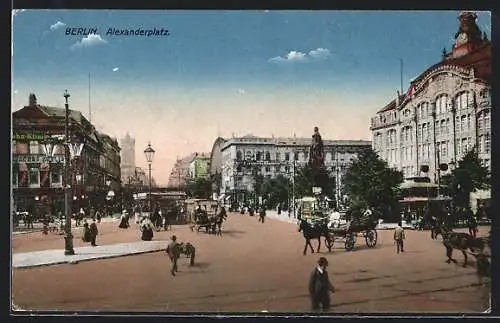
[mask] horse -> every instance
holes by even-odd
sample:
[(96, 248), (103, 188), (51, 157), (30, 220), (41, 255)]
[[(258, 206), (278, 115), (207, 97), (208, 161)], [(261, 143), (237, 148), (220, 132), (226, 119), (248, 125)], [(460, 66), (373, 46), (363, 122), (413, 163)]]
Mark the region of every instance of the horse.
[(300, 222), (298, 232), (302, 232), (305, 240), (305, 244), (303, 254), (306, 255), (307, 251), (307, 246), (309, 246), (311, 250), (311, 253), (314, 253), (314, 250), (310, 241), (312, 239), (317, 239), (318, 241), (317, 253), (319, 253), (320, 248), (321, 244), (321, 237), (325, 237), (327, 244), (327, 248), (331, 251), (330, 235), (329, 234), (328, 229), (326, 225), (322, 225), (314, 226), (308, 223), (306, 220), (302, 219)]
[(443, 240), (443, 244), (446, 249), (446, 255), (448, 259), (445, 261), (449, 264), (452, 260), (455, 264), (457, 261), (451, 257), (454, 249), (457, 249), (463, 252), (464, 260), (463, 267), (466, 267), (468, 259), (466, 250), (469, 249), (473, 253), (477, 251), (481, 252), (484, 250), (485, 244), (484, 240), (479, 238), (475, 238), (467, 233), (455, 232), (451, 231), (442, 231)]

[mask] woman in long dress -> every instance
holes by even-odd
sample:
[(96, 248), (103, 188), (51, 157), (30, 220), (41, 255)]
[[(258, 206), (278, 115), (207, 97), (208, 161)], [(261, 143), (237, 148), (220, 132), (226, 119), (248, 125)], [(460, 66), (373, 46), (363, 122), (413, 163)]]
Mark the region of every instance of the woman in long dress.
[(121, 214), (119, 227), (120, 228), (124, 229), (129, 227), (126, 211), (123, 211), (122, 216)]
[(142, 234), (141, 235), (141, 239), (144, 241), (151, 241), (154, 235), (154, 226), (150, 219), (147, 216), (141, 223), (141, 230)]

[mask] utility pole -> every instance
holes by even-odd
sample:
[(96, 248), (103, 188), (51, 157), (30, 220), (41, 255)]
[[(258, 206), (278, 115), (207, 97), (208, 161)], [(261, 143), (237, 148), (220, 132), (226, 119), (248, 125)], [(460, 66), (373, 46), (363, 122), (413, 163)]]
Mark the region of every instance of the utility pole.
[(295, 210), (295, 167), (296, 163), (295, 162), (295, 157), (292, 164), (292, 211), (294, 219), (296, 217)]

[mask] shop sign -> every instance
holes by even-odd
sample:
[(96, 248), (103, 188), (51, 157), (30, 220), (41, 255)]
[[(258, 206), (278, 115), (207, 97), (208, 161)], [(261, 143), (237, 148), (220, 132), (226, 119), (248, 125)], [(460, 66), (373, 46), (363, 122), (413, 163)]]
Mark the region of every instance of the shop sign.
[(14, 155), (13, 158), (13, 162), (16, 163), (43, 163), (49, 161), (52, 163), (60, 163), (64, 162), (64, 156), (60, 155), (55, 155), (54, 157), (48, 158), (44, 155)]
[(21, 141), (25, 140), (26, 141), (41, 141), (46, 140), (49, 136), (49, 135), (42, 133), (14, 133), (13, 136), (13, 140), (17, 140)]

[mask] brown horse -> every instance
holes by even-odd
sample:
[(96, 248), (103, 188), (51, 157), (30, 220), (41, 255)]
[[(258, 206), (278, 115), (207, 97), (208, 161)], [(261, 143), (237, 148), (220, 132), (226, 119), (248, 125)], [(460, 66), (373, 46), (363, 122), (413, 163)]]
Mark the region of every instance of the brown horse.
[(447, 263), (453, 262), (457, 264), (457, 261), (451, 257), (454, 249), (457, 249), (463, 252), (464, 260), (463, 267), (466, 267), (468, 259), (467, 254), (468, 249), (473, 253), (477, 251), (482, 252), (485, 246), (483, 239), (475, 238), (469, 234), (460, 232), (446, 231), (442, 231), (443, 240), (443, 244), (446, 249)]

